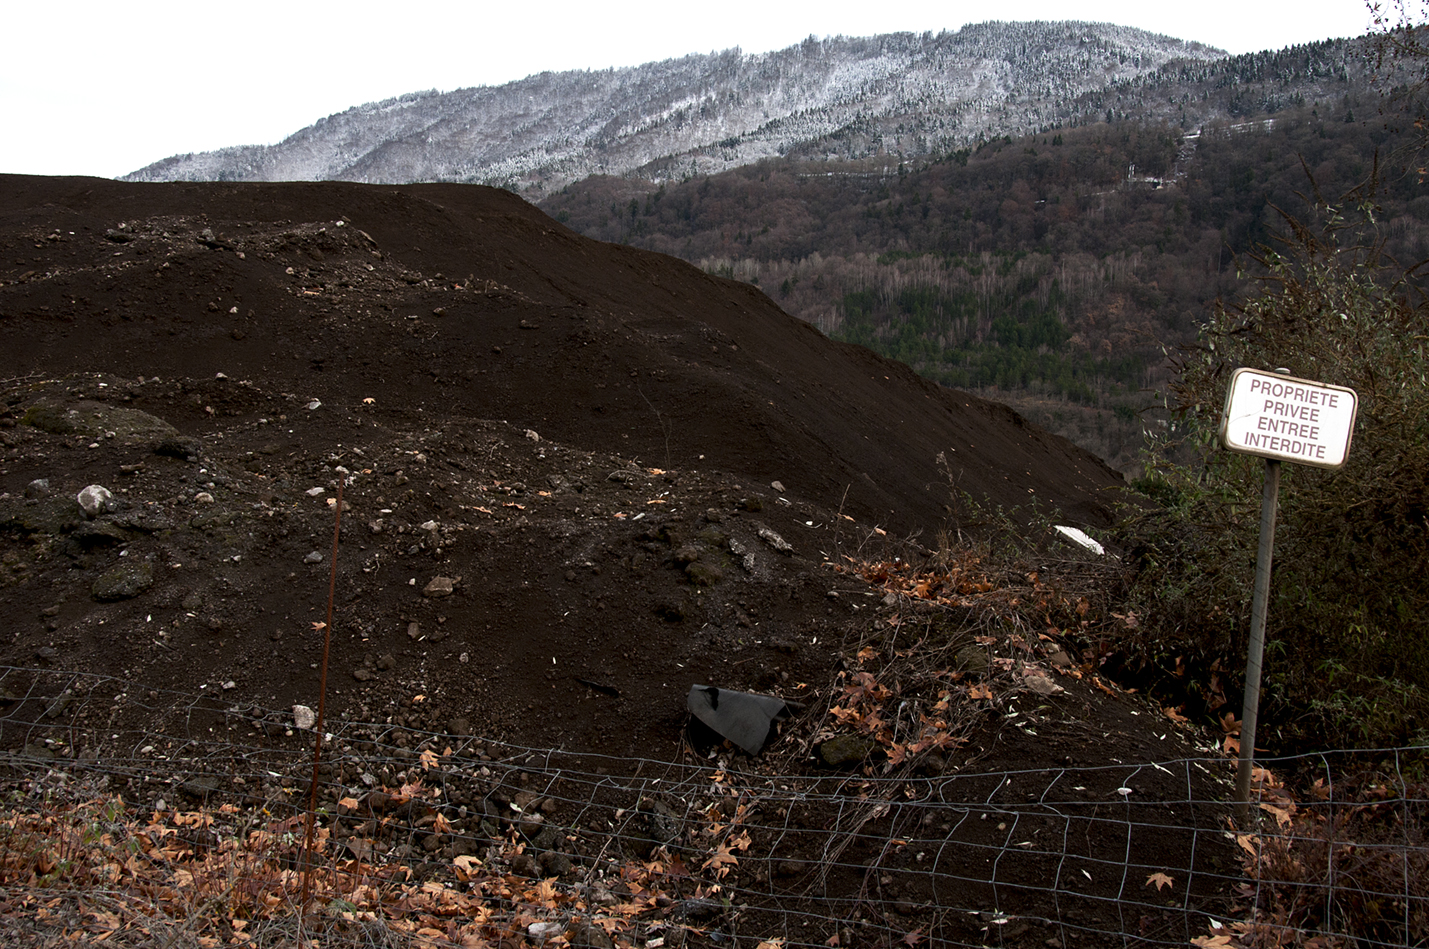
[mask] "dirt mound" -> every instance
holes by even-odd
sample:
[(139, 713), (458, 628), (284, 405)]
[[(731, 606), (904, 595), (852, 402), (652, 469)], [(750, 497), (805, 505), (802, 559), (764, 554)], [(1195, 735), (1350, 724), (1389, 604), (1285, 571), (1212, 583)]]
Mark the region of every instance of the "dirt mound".
[(101, 371), (125, 377), (212, 379), (216, 373), (349, 406), (370, 396), (383, 408), (506, 420), (586, 451), (610, 451), (654, 466), (724, 472), (765, 484), (777, 479), (794, 495), (901, 532), (935, 530), (944, 523), (950, 490), (934, 459), (945, 452), (961, 490), (1006, 507), (1036, 502), (1080, 524), (1106, 523), (1109, 491), (1121, 478), (1094, 457), (1026, 423), (1006, 408), (924, 382), (904, 366), (826, 339), (810, 326), (785, 315), (754, 287), (713, 278), (672, 258), (582, 239), (507, 192), (465, 186), (245, 185), (131, 185), (99, 180), (0, 177), (0, 336), (14, 374)]
[[(1103, 524), (1118, 476), (1092, 457), (997, 405), (932, 385), (863, 349), (832, 343), (748, 286), (712, 278), (674, 259), (582, 239), (504, 191), (456, 186), (122, 184), (99, 179), (0, 178), (0, 343), (7, 353), (4, 490), (12, 562), (7, 596), (59, 659), (193, 682), (256, 680), (260, 700), (280, 707), (311, 693), (317, 584), (328, 571), (329, 508), (342, 468), (353, 477), (338, 628), (352, 638), (337, 661), (415, 693), (447, 677), (461, 681), (487, 732), (537, 743), (623, 744), (622, 753), (678, 731), (673, 720), (615, 726), (593, 710), (607, 699), (576, 687), (575, 678), (604, 682), (639, 708), (661, 709), (670, 676), (766, 689), (781, 678), (821, 682), (831, 658), (796, 642), (824, 638), (859, 605), (835, 592), (820, 564), (885, 533), (930, 537), (947, 523), (952, 491), (935, 458), (943, 452), (960, 489), (1004, 506), (1037, 501), (1082, 524)], [(95, 608), (130, 588), (142, 560), (144, 629), (116, 635), (127, 607)], [(115, 492), (115, 511), (88, 520), (73, 499), (90, 482)], [(423, 594), (437, 575), (454, 579), (451, 595)], [(116, 593), (93, 591), (112, 569)]]
[[(896, 584), (910, 554), (951, 522), (942, 453), (959, 489), (1001, 506), (1039, 503), (1088, 528), (1106, 524), (1119, 476), (1092, 457), (996, 405), (932, 385), (864, 350), (833, 343), (778, 310), (754, 288), (709, 277), (673, 259), (582, 239), (502, 191), (460, 186), (129, 185), (97, 180), (0, 177), (0, 335), (10, 376), (0, 388), (0, 600), (13, 634), (1, 647), (0, 744), (39, 755), (73, 751), (74, 734), (183, 734), (301, 744), (269, 711), (316, 702), (329, 575), (337, 552), (329, 713), (334, 721), (379, 723), (353, 740), (411, 750), (438, 734), (604, 755), (604, 767), (687, 756), (685, 696), (692, 684), (774, 694), (817, 711), (790, 724), (769, 759), (782, 767), (898, 765), (926, 782), (971, 763), (1025, 771), (1194, 754), (1185, 739), (1071, 673), (1083, 660), (1025, 636), (949, 618), (972, 580)], [(847, 761), (829, 765), (831, 707), (854, 697), (893, 723), (882, 746), (866, 735)], [(898, 701), (862, 680), (876, 654), (893, 661), (927, 648), (941, 665)], [(969, 703), (958, 740), (926, 731), (956, 693)], [(1020, 714), (969, 684), (999, 675), (1029, 701)], [(105, 674), (79, 699), (75, 679), (43, 670)], [(1044, 596), (1050, 575), (1030, 579), (1029, 596)], [(333, 538), (339, 487), (344, 511), (340, 536)], [(1195, 798), (1218, 794), (1206, 772)], [(172, 703), (160, 688), (204, 699)], [(857, 565), (885, 561), (877, 577)]]

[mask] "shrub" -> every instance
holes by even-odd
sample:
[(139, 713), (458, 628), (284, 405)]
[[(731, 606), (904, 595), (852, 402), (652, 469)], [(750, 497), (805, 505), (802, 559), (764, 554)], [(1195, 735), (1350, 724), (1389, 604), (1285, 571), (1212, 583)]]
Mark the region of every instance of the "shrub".
[(1291, 220), (1281, 251), (1265, 249), (1255, 259), (1262, 271), (1262, 292), (1241, 306), (1218, 305), (1195, 344), (1182, 351), (1170, 400), (1174, 415), (1168, 433), (1150, 448), (1152, 469), (1142, 487), (1159, 504), (1128, 517), (1129, 544), (1140, 567), (1134, 593), (1146, 615), (1144, 650), (1243, 658), (1247, 634), (1264, 462), (1258, 458), (1220, 450), (1215, 440), (1230, 376), (1236, 367), (1286, 368), (1295, 376), (1352, 387), (1360, 399), (1349, 459), (1338, 472), (1286, 464), (1282, 467), (1262, 706), (1265, 739), (1308, 740), (1332, 736), (1335, 743), (1391, 744), (1424, 735), (1425, 694), (1429, 686), (1429, 356), (1429, 308), (1413, 274), (1395, 266), (1374, 241), (1373, 208), (1366, 203), (1356, 212), (1354, 226), (1323, 204), (1313, 227)]

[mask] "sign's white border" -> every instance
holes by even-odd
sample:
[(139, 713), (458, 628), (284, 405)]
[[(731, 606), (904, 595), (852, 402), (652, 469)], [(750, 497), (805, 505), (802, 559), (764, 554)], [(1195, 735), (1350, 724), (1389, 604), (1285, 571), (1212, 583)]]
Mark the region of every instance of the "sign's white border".
[(1328, 469), (1340, 468), (1347, 458), (1357, 410), (1357, 395), (1355, 390), (1273, 372), (1242, 368), (1233, 373), (1220, 428), (1220, 440), (1226, 449), (1272, 459)]

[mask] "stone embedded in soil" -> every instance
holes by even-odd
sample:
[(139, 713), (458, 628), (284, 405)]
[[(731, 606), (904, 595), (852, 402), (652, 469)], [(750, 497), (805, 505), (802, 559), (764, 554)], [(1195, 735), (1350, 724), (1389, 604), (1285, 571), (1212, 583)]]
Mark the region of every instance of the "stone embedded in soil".
[(96, 402), (83, 401), (65, 405), (42, 402), (30, 407), (22, 418), (22, 423), (52, 434), (67, 435), (80, 435), (90, 438), (110, 437), (147, 439), (177, 436), (177, 430), (164, 420), (140, 410), (111, 406)]
[(73, 699), (73, 692), (67, 689), (52, 703), (45, 710), (45, 717), (52, 720), (60, 717), (67, 710)]
[(792, 878), (801, 875), (808, 865), (800, 861), (790, 860), (781, 860), (775, 866), (775, 874), (780, 877), (785, 878)]
[(684, 570), (693, 583), (702, 586), (711, 586), (723, 579), (723, 571), (715, 565), (698, 561), (689, 563)]
[(644, 859), (648, 859), (657, 847), (669, 844), (679, 838), (681, 827), (679, 815), (662, 801), (644, 799), (639, 803), (637, 819), (632, 822), (626, 844), (634, 854)]
[(25, 498), (30, 499), (40, 499), (50, 496), (51, 490), (49, 479), (40, 478), (33, 480), (27, 484), (24, 493)]
[(1054, 682), (1050, 678), (1044, 675), (1032, 674), (1026, 674), (1022, 680), (1025, 687), (1036, 694), (1047, 696), (1056, 694), (1065, 690)]
[(455, 581), (451, 578), (438, 576), (434, 578), (424, 587), (422, 592), (424, 596), (432, 598), (450, 596), (454, 591)]
[(708, 899), (689, 899), (681, 901), (674, 906), (672, 913), (674, 917), (692, 922), (710, 921), (718, 918), (723, 914), (725, 907), (721, 903)]
[(818, 759), (826, 766), (836, 768), (847, 767), (861, 763), (874, 748), (875, 744), (872, 740), (861, 736), (839, 735), (824, 742), (818, 746)]
[(152, 451), (156, 454), (188, 461), (196, 461), (201, 452), (201, 443), (197, 438), (175, 434), (158, 439), (153, 446)]
[(123, 563), (106, 572), (96, 579), (91, 588), (91, 595), (96, 601), (115, 601), (133, 598), (146, 591), (154, 583), (153, 566), (147, 562)]
[(986, 648), (970, 644), (959, 649), (955, 656), (956, 663), (960, 671), (975, 674), (986, 674), (990, 667), (990, 662)]
[(122, 543), (127, 539), (124, 529), (109, 519), (97, 521), (87, 521), (75, 527), (70, 535), (87, 547), (107, 546)]
[[(571, 949), (614, 949), (614, 943), (609, 935), (601, 928), (585, 920), (580, 920), (572, 924), (565, 932), (565, 936)], [(553, 853), (542, 857), (560, 857), (568, 866), (570, 861), (562, 855)], [(565, 875), (562, 873), (554, 873), (551, 875)]]
[(201, 801), (220, 790), (220, 782), (217, 777), (210, 775), (201, 775), (185, 781), (179, 785), (179, 791), (184, 796)]
[(537, 813), (523, 813), (517, 823), (517, 827), (521, 834), (528, 839), (534, 838), (540, 834), (544, 828), (544, 815)]
[(780, 535), (769, 527), (761, 525), (758, 530), (758, 536), (780, 553), (788, 555), (793, 553), (793, 547)]

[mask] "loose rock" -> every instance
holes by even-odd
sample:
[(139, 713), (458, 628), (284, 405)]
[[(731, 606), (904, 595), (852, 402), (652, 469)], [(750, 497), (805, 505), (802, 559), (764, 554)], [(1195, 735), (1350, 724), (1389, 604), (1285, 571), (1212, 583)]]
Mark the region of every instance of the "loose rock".
[(316, 723), (316, 714), (314, 710), (307, 706), (303, 705), (294, 705), (292, 710), (296, 727), (303, 730), (308, 730), (314, 727)]
[(77, 496), (77, 502), (87, 516), (93, 518), (108, 512), (113, 509), (113, 495), (107, 488), (96, 484), (91, 484), (82, 489)]
[(115, 601), (133, 598), (147, 590), (154, 583), (153, 568), (149, 562), (141, 562), (124, 563), (102, 574), (91, 587), (91, 594), (94, 599), (101, 601)]
[(863, 761), (873, 749), (875, 744), (872, 740), (861, 736), (841, 735), (823, 742), (818, 748), (818, 756), (821, 762), (828, 767), (839, 768), (857, 764)]
[(430, 598), (450, 596), (454, 591), (454, 579), (439, 576), (432, 579), (423, 589), (423, 595)]
[(758, 530), (758, 536), (780, 553), (788, 555), (793, 553), (793, 547), (776, 532), (766, 526), (760, 526)]

